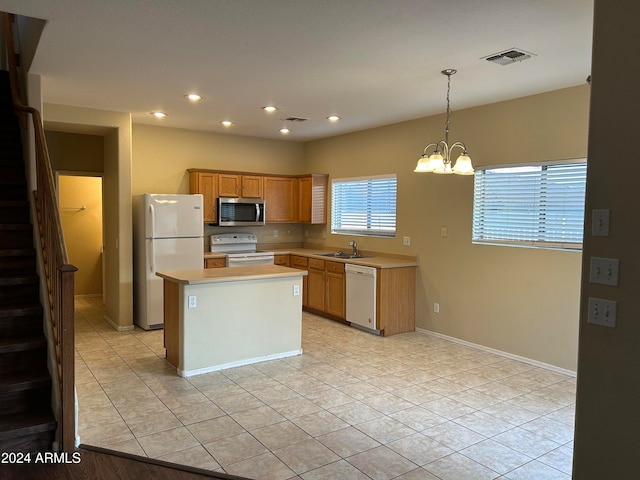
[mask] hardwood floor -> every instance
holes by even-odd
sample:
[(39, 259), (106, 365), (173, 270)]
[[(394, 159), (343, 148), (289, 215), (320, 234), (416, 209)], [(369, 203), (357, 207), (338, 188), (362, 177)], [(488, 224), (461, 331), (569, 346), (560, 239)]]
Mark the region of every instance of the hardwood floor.
[(66, 455), (67, 463), (52, 463), (51, 459), (46, 463), (35, 463), (37, 457), (32, 453), (30, 464), (12, 465), (3, 464), (0, 468), (0, 478), (8, 480), (18, 479), (25, 480), (125, 480), (133, 479), (140, 480), (148, 479), (161, 480), (204, 480), (211, 479), (242, 480), (244, 478), (161, 461), (124, 453), (111, 451), (97, 447), (82, 446), (75, 452)]

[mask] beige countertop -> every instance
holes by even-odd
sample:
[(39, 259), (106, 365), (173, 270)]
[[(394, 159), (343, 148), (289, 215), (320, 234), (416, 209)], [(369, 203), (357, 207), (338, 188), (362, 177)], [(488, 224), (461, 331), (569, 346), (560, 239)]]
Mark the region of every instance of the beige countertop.
[(265, 279), (300, 276), (308, 274), (305, 271), (276, 265), (261, 265), (259, 266), (249, 266), (230, 268), (226, 267), (220, 268), (181, 270), (157, 272), (156, 275), (166, 280), (182, 284), (198, 284), (228, 282), (247, 281), (259, 279)]
[[(395, 257), (391, 256), (385, 256), (373, 253), (370, 256), (367, 252), (363, 252), (364, 258), (349, 259), (345, 259), (323, 256), (322, 253), (333, 253), (339, 249), (324, 249), (292, 248), (286, 249), (273, 249), (274, 253), (279, 254), (286, 254), (297, 255), (316, 258), (329, 261), (367, 266), (386, 269), (387, 268), (392, 268), (413, 267), (418, 265), (417, 261), (414, 257), (402, 256)], [(344, 253), (349, 253), (349, 249), (343, 249)]]
[[(270, 249), (264, 244), (262, 250), (267, 251), (272, 251), (276, 254), (290, 254), (316, 258), (343, 263), (348, 263), (386, 269), (387, 268), (397, 268), (418, 266), (418, 263), (415, 257), (407, 256), (387, 256), (383, 254), (373, 253), (370, 255), (364, 252), (365, 258), (349, 259), (343, 259), (332, 257), (323, 256), (322, 253), (331, 253), (336, 252), (339, 248), (331, 249), (290, 248), (282, 248)], [(204, 252), (204, 258), (226, 258), (225, 254), (209, 252)], [(342, 250), (348, 253), (349, 248)]]

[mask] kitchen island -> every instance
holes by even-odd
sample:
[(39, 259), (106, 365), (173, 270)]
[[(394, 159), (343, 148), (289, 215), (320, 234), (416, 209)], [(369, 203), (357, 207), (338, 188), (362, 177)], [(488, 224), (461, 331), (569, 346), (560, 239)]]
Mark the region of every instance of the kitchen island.
[(300, 270), (274, 265), (264, 265), (232, 268), (203, 269), (157, 272), (158, 276), (164, 279), (164, 338), (168, 361), (177, 368), (178, 375), (185, 377), (268, 360), (301, 354), (302, 279), (306, 272)]

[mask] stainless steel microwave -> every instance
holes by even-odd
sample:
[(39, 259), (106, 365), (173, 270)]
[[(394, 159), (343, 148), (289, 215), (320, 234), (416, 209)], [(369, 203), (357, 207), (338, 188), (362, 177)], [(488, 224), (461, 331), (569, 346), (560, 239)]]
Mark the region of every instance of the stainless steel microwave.
[(238, 226), (261, 225), (265, 225), (265, 204), (264, 199), (257, 198), (218, 197), (218, 226)]

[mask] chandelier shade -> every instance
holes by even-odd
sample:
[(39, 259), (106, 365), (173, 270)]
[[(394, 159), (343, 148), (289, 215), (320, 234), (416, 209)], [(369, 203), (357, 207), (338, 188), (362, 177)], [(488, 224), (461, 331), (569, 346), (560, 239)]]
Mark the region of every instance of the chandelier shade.
[[(447, 76), (448, 80), (447, 93), (447, 104), (445, 130), (445, 139), (437, 142), (430, 143), (424, 148), (423, 153), (418, 160), (416, 167), (413, 171), (418, 173), (429, 172), (439, 174), (473, 175), (474, 171), (470, 156), (469, 156), (465, 145), (461, 142), (456, 142), (449, 146), (449, 131), (451, 111), (450, 108), (450, 88), (451, 76), (458, 72), (454, 69), (445, 69), (441, 73)], [(461, 148), (462, 152), (453, 164), (451, 154), (455, 148)], [(428, 150), (433, 146), (433, 151), (429, 155)]]

